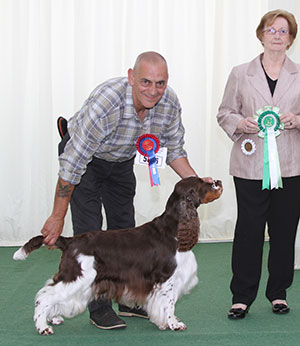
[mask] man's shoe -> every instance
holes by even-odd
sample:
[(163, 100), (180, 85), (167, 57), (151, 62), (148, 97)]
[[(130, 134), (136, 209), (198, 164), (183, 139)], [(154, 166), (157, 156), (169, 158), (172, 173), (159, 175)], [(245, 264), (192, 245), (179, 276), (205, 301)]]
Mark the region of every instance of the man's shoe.
[(119, 313), (117, 313), (121, 316), (128, 317), (139, 317), (148, 319), (149, 318), (146, 312), (141, 308), (136, 307), (134, 308), (130, 308), (124, 305), (119, 305)]
[(289, 312), (290, 310), (289, 306), (285, 304), (274, 304), (273, 306), (272, 304), (272, 309), (273, 313), (280, 314), (285, 314)]
[(90, 322), (100, 329), (106, 329), (104, 330), (113, 329), (119, 329), (126, 328), (126, 324), (123, 320), (118, 317), (112, 308), (105, 311), (97, 310), (90, 313)]
[(228, 313), (228, 318), (231, 319), (237, 320), (238, 319), (243, 319), (246, 315), (247, 312), (248, 314), (249, 308), (248, 306), (246, 309), (238, 308), (231, 308)]

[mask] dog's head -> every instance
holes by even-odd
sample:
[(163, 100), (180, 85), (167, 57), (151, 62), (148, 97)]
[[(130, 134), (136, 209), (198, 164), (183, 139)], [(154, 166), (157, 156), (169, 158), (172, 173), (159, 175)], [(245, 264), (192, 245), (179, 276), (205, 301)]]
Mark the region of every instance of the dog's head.
[(175, 208), (177, 209), (172, 211), (176, 213), (179, 219), (177, 232), (178, 246), (178, 251), (188, 251), (197, 243), (200, 229), (200, 223), (197, 210), (200, 204), (212, 202), (214, 200), (219, 198), (223, 192), (222, 183), (218, 180), (211, 183), (207, 182), (200, 178), (196, 177), (189, 177), (183, 179), (176, 184), (173, 192), (168, 201), (167, 206)]
[(196, 208), (198, 208), (200, 204), (209, 203), (220, 197), (223, 191), (222, 182), (219, 180), (213, 181), (213, 183), (207, 182), (200, 178), (196, 177), (187, 177), (178, 182), (175, 186), (174, 192), (179, 198), (187, 203), (192, 205)]

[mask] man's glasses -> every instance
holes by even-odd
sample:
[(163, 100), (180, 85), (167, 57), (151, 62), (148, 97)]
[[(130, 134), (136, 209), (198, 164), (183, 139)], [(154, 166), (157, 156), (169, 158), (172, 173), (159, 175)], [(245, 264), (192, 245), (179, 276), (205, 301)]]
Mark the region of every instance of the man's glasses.
[(276, 30), (276, 29), (272, 27), (264, 30), (262, 31), (269, 35), (274, 35), (278, 32), (280, 36), (283, 36), (289, 34), (289, 31), (286, 29), (282, 29)]

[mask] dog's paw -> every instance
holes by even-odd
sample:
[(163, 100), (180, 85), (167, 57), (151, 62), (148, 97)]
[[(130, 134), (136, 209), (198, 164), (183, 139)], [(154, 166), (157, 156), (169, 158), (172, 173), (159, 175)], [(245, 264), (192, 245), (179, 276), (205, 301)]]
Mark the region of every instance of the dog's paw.
[(49, 319), (49, 323), (51, 323), (53, 325), (59, 325), (63, 323), (64, 321), (63, 317), (59, 316), (55, 317), (53, 317), (50, 321)]
[(171, 330), (176, 331), (182, 331), (187, 329), (187, 326), (182, 322), (178, 322), (176, 325), (175, 324)]
[(161, 330), (166, 330), (167, 326), (168, 325), (160, 325), (157, 327)]
[(170, 330), (175, 331), (182, 331), (187, 329), (187, 326), (182, 322), (175, 316), (170, 316), (168, 320), (168, 326)]
[(24, 250), (22, 246), (21, 248), (20, 248), (14, 253), (13, 258), (15, 260), (25, 260), (28, 256)]
[(38, 333), (41, 335), (50, 335), (54, 334), (53, 328), (49, 326), (48, 327), (42, 330), (40, 329), (38, 329)]

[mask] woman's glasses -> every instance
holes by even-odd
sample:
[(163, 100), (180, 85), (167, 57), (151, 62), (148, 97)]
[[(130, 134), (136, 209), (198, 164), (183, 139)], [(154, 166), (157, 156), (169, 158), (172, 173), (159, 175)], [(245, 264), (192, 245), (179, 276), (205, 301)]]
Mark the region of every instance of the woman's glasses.
[(272, 28), (268, 28), (262, 31), (269, 35), (274, 35), (278, 32), (280, 36), (283, 36), (289, 34), (289, 31), (286, 29), (282, 29), (276, 30), (275, 28), (271, 27)]

